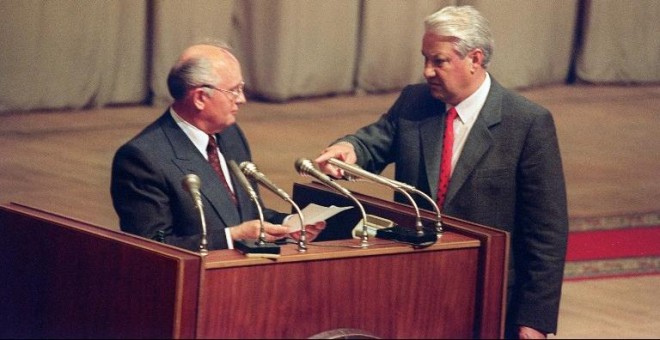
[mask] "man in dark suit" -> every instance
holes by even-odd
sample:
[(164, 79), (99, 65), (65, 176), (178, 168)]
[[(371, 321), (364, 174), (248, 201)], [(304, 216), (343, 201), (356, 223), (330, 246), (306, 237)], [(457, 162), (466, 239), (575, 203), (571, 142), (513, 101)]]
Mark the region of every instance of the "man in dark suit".
[[(444, 214), (509, 231), (511, 238), (508, 302), (505, 336), (511, 338), (545, 338), (548, 333), (556, 333), (568, 229), (566, 193), (559, 147), (552, 116), (548, 110), (505, 88), (491, 78), (486, 69), (491, 57), (493, 44), (487, 21), (471, 6), (445, 8), (426, 18), (422, 48), (426, 83), (406, 87), (391, 108), (377, 121), (337, 141), (323, 151), (315, 161), (327, 174), (342, 178), (342, 171), (326, 162), (331, 156), (349, 163), (356, 163), (371, 172), (380, 173), (389, 163), (395, 163), (395, 179), (416, 186), (437, 200)], [(447, 121), (449, 111), (457, 111), (457, 117)], [(428, 203), (420, 200), (419, 205), (431, 209)], [(404, 198), (397, 196), (398, 201), (406, 203)]]
[[(208, 232), (208, 250), (233, 248), (233, 240), (258, 238), (261, 224), (256, 206), (245, 191), (237, 183), (228, 169), (226, 161), (233, 160), (238, 163), (251, 160), (251, 152), (247, 141), (235, 119), (240, 106), (246, 102), (243, 90), (243, 80), (239, 62), (226, 47), (200, 43), (186, 49), (172, 68), (168, 77), (168, 88), (175, 101), (164, 114), (118, 150), (113, 160), (111, 184), (111, 193), (115, 209), (120, 219), (120, 227), (124, 231), (191, 250), (200, 250), (201, 234), (201, 219), (189, 192), (181, 184), (187, 174), (197, 174), (201, 181), (201, 193)], [(270, 242), (287, 236), (289, 228), (281, 224), (287, 215), (268, 209), (264, 209), (265, 240)], [(326, 224), (322, 222), (307, 228), (307, 240), (311, 241)], [(301, 236), (299, 231), (291, 234), (294, 238)]]

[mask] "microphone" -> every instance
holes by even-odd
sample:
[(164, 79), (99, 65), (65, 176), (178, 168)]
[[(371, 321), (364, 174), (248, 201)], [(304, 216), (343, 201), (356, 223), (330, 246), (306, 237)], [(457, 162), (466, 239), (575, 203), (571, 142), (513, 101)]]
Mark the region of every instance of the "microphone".
[(261, 172), (257, 168), (255, 164), (249, 161), (245, 161), (240, 163), (240, 169), (246, 176), (251, 178), (255, 180), (260, 184), (261, 184), (281, 198), (287, 201), (291, 199), (287, 193), (283, 190), (278, 187), (271, 181)]
[(301, 227), (301, 232), (298, 244), (298, 248), (299, 252), (304, 252), (307, 250), (306, 241), (306, 231), (303, 214), (299, 207), (284, 190), (281, 189), (271, 181), (261, 172), (257, 168), (255, 164), (249, 161), (243, 161), (239, 166), (243, 173), (248, 177), (253, 179), (284, 200), (290, 203), (296, 211), (300, 219)]
[(317, 169), (309, 159), (300, 158), (295, 161), (295, 168), (298, 173), (303, 176), (310, 176), (315, 178), (325, 185), (337, 191), (353, 201), (360, 211), (362, 215), (363, 226), (361, 240), (361, 247), (364, 248), (368, 247), (368, 235), (367, 216), (363, 206), (351, 193), (350, 191), (333, 181), (326, 175)]
[[(416, 194), (422, 197), (428, 201), (433, 208), (436, 214), (436, 233), (441, 234), (443, 231), (442, 223), (441, 220), (442, 218), (440, 210), (436, 202), (432, 198), (422, 191), (413, 186), (406, 183), (387, 178), (380, 176), (383, 179), (387, 180), (396, 186), (410, 193)], [(355, 182), (362, 179), (358, 177), (349, 173), (344, 175), (343, 178), (346, 180)], [(343, 163), (347, 166), (352, 166), (357, 172), (361, 171), (367, 174), (373, 174), (367, 172), (358, 166), (345, 163)]]
[(183, 188), (188, 192), (189, 192), (192, 197), (196, 207), (202, 207), (201, 192), (200, 194), (201, 180), (197, 175), (193, 174), (188, 174), (183, 178), (182, 183)]
[(233, 243), (236, 248), (245, 254), (257, 253), (262, 254), (280, 254), (280, 247), (273, 243), (269, 243), (265, 241), (264, 219), (263, 210), (257, 194), (256, 192), (238, 166), (235, 161), (229, 160), (227, 163), (230, 169), (235, 176), (242, 187), (246, 191), (257, 208), (259, 216), (260, 225), (259, 236), (257, 240), (239, 240)]
[(356, 165), (347, 163), (335, 158), (329, 158), (328, 163), (338, 167), (352, 175), (369, 180), (376, 183), (384, 185), (399, 192), (408, 198), (416, 213), (416, 218), (415, 231), (413, 232), (408, 228), (397, 226), (377, 230), (376, 237), (396, 240), (417, 245), (426, 244), (437, 241), (437, 235), (434, 233), (426, 233), (424, 230), (419, 209), (415, 201), (403, 187), (409, 189), (413, 187), (403, 183), (390, 180), (386, 178), (367, 171)]
[(316, 169), (311, 161), (307, 159), (303, 158), (298, 158), (295, 163), (295, 168), (298, 173), (303, 176), (310, 176), (315, 178), (324, 184), (346, 196), (350, 198), (353, 197), (349, 190), (341, 186), (320, 171)]
[(239, 183), (248, 194), (251, 200), (257, 205), (260, 210), (261, 208), (260, 203), (258, 197), (258, 195), (254, 189), (250, 184), (248, 180), (243, 174), (234, 160), (229, 160), (227, 163), (230, 169), (237, 179)]
[(201, 180), (197, 175), (193, 174), (188, 174), (183, 178), (182, 183), (183, 188), (191, 195), (194, 202), (195, 207), (198, 211), (200, 215), (202, 231), (200, 245), (200, 253), (204, 256), (208, 254), (208, 248), (207, 231), (204, 213), (203, 212), (203, 207), (200, 190), (201, 184)]

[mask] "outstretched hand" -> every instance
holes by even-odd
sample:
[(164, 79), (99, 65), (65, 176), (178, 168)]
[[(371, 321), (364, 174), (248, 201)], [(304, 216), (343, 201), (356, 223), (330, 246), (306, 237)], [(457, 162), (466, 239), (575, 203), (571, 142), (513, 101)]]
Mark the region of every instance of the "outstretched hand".
[(321, 155), (317, 157), (314, 161), (322, 172), (336, 178), (343, 178), (343, 170), (327, 162), (331, 158), (335, 158), (349, 164), (354, 164), (358, 160), (353, 145), (347, 142), (339, 142), (328, 147), (322, 151)]

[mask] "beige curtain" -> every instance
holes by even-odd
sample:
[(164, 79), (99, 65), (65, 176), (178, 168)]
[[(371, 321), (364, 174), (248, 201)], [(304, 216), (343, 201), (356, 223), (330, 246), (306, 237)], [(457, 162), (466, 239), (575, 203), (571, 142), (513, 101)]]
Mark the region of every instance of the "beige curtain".
[(278, 101), (294, 98), (348, 92), (352, 90), (356, 56), (356, 48), (358, 44), (357, 29), (359, 21), (359, 1), (349, 0), (316, 1), (302, 0), (264, 1), (240, 1), (236, 15), (236, 33), (240, 51), (238, 56), (242, 60), (248, 89), (268, 99)]
[(400, 89), (406, 85), (423, 81), (423, 59), (421, 53), (421, 41), (424, 29), (423, 20), (430, 14), (448, 5), (455, 5), (456, 1), (447, 0), (433, 1), (423, 1), (393, 0), (391, 1), (365, 1), (362, 10), (360, 43), (358, 47), (359, 55), (357, 62), (356, 89), (359, 91), (374, 92)]
[(145, 1), (69, 1), (7, 0), (0, 3), (0, 111), (15, 111), (56, 108), (75, 108), (124, 103), (138, 103), (144, 100), (148, 91), (145, 80), (148, 63), (146, 56), (146, 27), (143, 20), (147, 15)]
[(232, 14), (234, 10), (234, 1), (198, 0), (153, 0), (153, 6), (150, 10), (150, 20), (152, 20), (150, 45), (152, 52), (150, 59), (152, 67), (149, 75), (150, 85), (154, 95), (153, 102), (160, 105), (170, 101), (166, 81), (169, 70), (181, 51), (191, 44), (212, 40), (218, 40), (231, 44), (228, 38), (232, 32)]
[[(169, 68), (183, 48), (192, 43), (215, 39), (230, 43), (241, 61), (248, 90), (253, 96), (273, 101), (283, 101), (303, 97), (397, 90), (409, 83), (423, 81), (420, 48), (424, 17), (445, 5), (472, 4), (491, 21), (496, 45), (490, 73), (505, 86), (516, 88), (564, 82), (573, 67), (578, 80), (609, 83), (660, 82), (660, 1), (576, 0), (496, 0), (453, 1), (448, 0), (224, 0), (1, 0), (0, 5), (0, 113), (44, 109), (80, 108), (115, 104), (166, 103), (170, 101), (165, 81)], [(577, 16), (579, 6), (584, 6), (584, 16)]]
[(625, 83), (656, 82), (660, 81), (660, 1), (650, 0), (621, 1), (616, 0), (591, 1), (586, 17), (583, 43), (580, 47), (580, 53), (576, 68), (578, 77), (583, 80), (599, 83), (621, 82)]
[(469, 2), (481, 11), (484, 16), (489, 19), (495, 42), (493, 57), (489, 70), (494, 77), (506, 87), (516, 88), (563, 82), (567, 77), (570, 64), (578, 1), (574, 0), (550, 1), (529, 0), (525, 1), (515, 0), (499, 0), (495, 1), (482, 0)]

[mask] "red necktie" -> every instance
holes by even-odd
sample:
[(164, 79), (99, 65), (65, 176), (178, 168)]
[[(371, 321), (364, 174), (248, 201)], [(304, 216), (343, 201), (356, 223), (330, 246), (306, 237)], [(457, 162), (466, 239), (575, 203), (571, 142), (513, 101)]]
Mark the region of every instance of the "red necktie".
[(215, 139), (212, 135), (208, 135), (209, 137), (209, 141), (206, 149), (208, 157), (208, 160), (210, 164), (219, 177), (226, 189), (229, 193), (234, 204), (237, 205), (237, 199), (234, 193), (231, 189), (221, 167), (219, 158), (218, 153), (218, 147), (217, 143)]
[(441, 158), (440, 173), (437, 192), (437, 203), (439, 207), (442, 207), (445, 197), (451, 175), (451, 169), (454, 135), (453, 123), (458, 114), (455, 108), (453, 106), (447, 113), (444, 132), (442, 153)]

